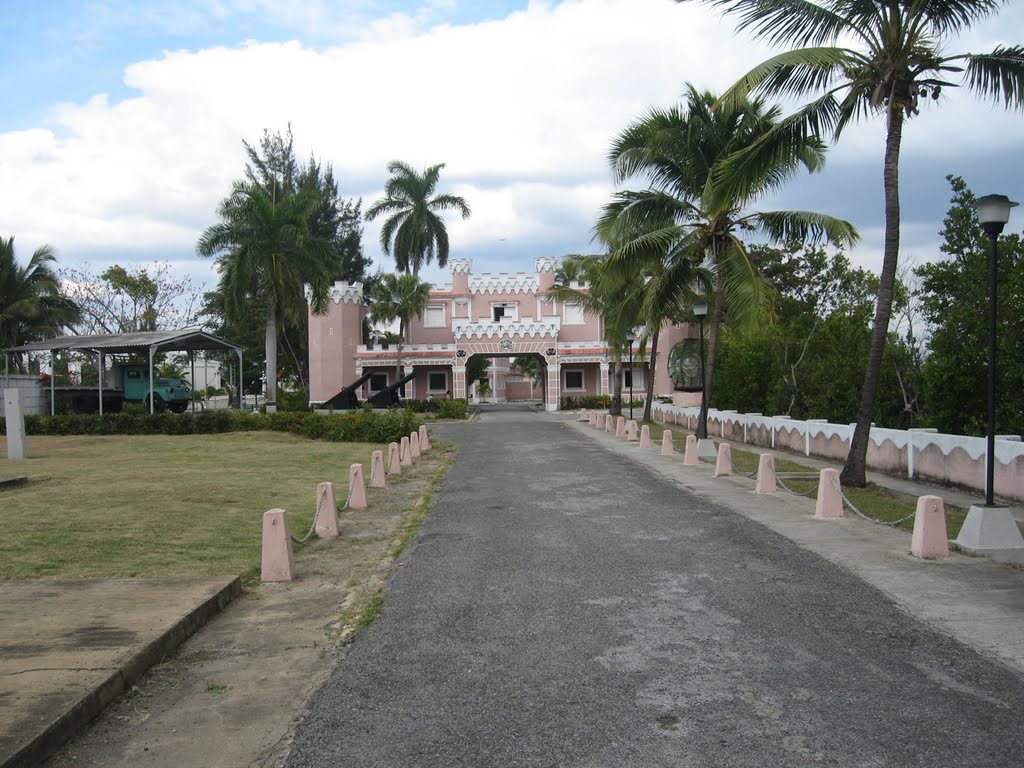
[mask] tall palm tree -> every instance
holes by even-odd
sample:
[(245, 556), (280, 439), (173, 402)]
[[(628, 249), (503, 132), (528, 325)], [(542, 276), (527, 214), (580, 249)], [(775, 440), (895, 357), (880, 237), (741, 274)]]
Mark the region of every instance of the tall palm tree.
[(464, 220), (470, 216), (470, 208), (462, 197), (449, 194), (435, 195), (441, 169), (445, 167), (444, 163), (428, 167), (421, 176), (409, 165), (400, 161), (393, 161), (387, 166), (391, 176), (385, 188), (385, 197), (372, 205), (366, 212), (366, 218), (371, 221), (384, 214), (389, 214), (381, 229), (380, 244), (385, 254), (394, 256), (397, 269), (418, 276), (421, 267), (435, 259), (439, 268), (446, 265), (449, 252), (448, 233), (440, 212), (452, 210), (459, 212)]
[(216, 256), (220, 276), (219, 289), (224, 297), (225, 314), (230, 322), (241, 322), (254, 304), (265, 307), (265, 350), (266, 356), (267, 406), (276, 406), (278, 322), (284, 325), (298, 323), (306, 311), (305, 285), (309, 290), (310, 302), (315, 314), (327, 311), (329, 270), (333, 255), (329, 244), (309, 232), (309, 220), (319, 203), (319, 196), (310, 190), (283, 196), (256, 184), (239, 182), (234, 185), (232, 194), (219, 205), (218, 214), (221, 220), (204, 231), (197, 244), (197, 252), (204, 257)]
[(651, 253), (663, 252), (678, 264), (680, 253), (689, 253), (694, 264), (704, 263), (711, 271), (714, 286), (704, 386), (708, 396), (703, 400), (698, 427), (698, 437), (707, 438), (707, 406), (713, 386), (720, 326), (727, 311), (734, 327), (751, 329), (763, 326), (771, 316), (774, 293), (750, 257), (741, 235), (757, 235), (773, 241), (790, 243), (823, 238), (838, 244), (851, 244), (859, 238), (852, 224), (821, 213), (804, 211), (747, 211), (754, 200), (780, 187), (800, 170), (817, 171), (824, 165), (823, 142), (810, 136), (763, 161), (755, 173), (740, 174), (730, 171), (730, 160), (738, 153), (752, 147), (775, 126), (780, 111), (759, 100), (736, 99), (715, 108), (719, 97), (686, 85), (685, 104), (666, 109), (653, 109), (616, 138), (608, 156), (617, 182), (636, 176), (645, 177), (650, 186), (645, 191), (620, 191), (604, 211), (598, 229), (617, 228), (630, 235), (613, 253), (609, 263), (620, 266), (649, 259)]
[(373, 323), (388, 324), (398, 320), (399, 324), (396, 358), (397, 380), (401, 379), (404, 375), (402, 356), (405, 336), (412, 318), (421, 316), (429, 303), (431, 284), (421, 281), (415, 274), (404, 274), (384, 273), (373, 292), (373, 301), (370, 311), (370, 318)]
[[(15, 252), (14, 236), (5, 239), (0, 236), (0, 346), (7, 348), (54, 335), (80, 318), (79, 308), (72, 300), (63, 295), (58, 277), (51, 267), (57, 261), (52, 246), (44, 245), (36, 249), (25, 266), (18, 265)], [(15, 361), (20, 373), (27, 372), (20, 354)]]
[(621, 415), (622, 391), (622, 361), (628, 347), (628, 333), (640, 323), (638, 312), (639, 303), (631, 299), (639, 289), (639, 275), (631, 282), (625, 279), (610, 280), (604, 269), (608, 255), (584, 255), (574, 254), (565, 257), (555, 274), (554, 283), (547, 293), (558, 301), (578, 304), (585, 312), (602, 317), (603, 336), (611, 357), (614, 384), (611, 405), (609, 410), (612, 415)]
[[(866, 454), (885, 342), (892, 310), (900, 242), (900, 206), (898, 172), (904, 122), (919, 113), (921, 99), (939, 99), (942, 89), (962, 85), (981, 96), (1015, 109), (1024, 108), (1024, 45), (998, 46), (990, 53), (945, 55), (944, 43), (1006, 4), (1000, 0), (820, 0), (814, 3), (803, 0), (676, 0), (680, 2), (702, 2), (739, 17), (738, 27), (780, 46), (797, 46), (765, 61), (743, 76), (727, 93), (725, 98), (742, 97), (751, 92), (788, 97), (815, 97), (813, 101), (779, 123), (776, 133), (764, 142), (781, 153), (813, 136), (826, 135), (836, 141), (850, 122), (871, 116), (883, 116), (887, 127), (883, 167), (885, 210), (884, 255), (870, 349), (858, 419), (848, 457), (840, 478), (845, 485), (865, 485)], [(737, 166), (753, 173), (771, 153), (758, 151), (738, 159)], [(855, 47), (838, 46), (839, 40)]]

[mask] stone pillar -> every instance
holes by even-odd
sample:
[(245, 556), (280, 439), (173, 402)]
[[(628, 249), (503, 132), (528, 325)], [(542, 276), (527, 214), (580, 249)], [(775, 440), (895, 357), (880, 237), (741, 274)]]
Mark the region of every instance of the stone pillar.
[(547, 365), (546, 392), (545, 411), (558, 411), (560, 403), (560, 364), (557, 359), (557, 356), (552, 356)]
[(759, 458), (758, 473), (757, 471), (755, 493), (760, 494), (774, 494), (777, 490), (776, 478), (773, 455), (769, 453), (762, 453)]
[(380, 449), (372, 452), (371, 461), (371, 469), (370, 486), (376, 488), (382, 488), (386, 487), (386, 476), (383, 458), (383, 453)]
[[(466, 380), (466, 367), (464, 362), (458, 362), (453, 365), (453, 397), (457, 399), (467, 399)], [(463, 361), (467, 358), (458, 358), (459, 361)]]
[(724, 442), (719, 445), (714, 477), (724, 476), (729, 476), (732, 472), (731, 449), (730, 444)]
[(13, 460), (23, 460), (27, 458), (25, 439), (25, 432), (24, 417), (21, 404), (21, 390), (17, 388), (4, 388), (4, 412), (6, 421), (7, 443), (7, 458)]
[(323, 539), (332, 539), (338, 537), (337, 516), (337, 507), (334, 484), (330, 482), (323, 482), (318, 484), (316, 501), (317, 507), (315, 530), (317, 537)]
[(819, 519), (825, 519), (840, 518), (844, 516), (843, 503), (839, 488), (840, 476), (840, 470), (828, 468), (821, 470), (815, 510), (815, 517)]
[(609, 379), (610, 363), (600, 363), (599, 368), (598, 395), (609, 395)]
[(349, 478), (349, 491), (348, 508), (355, 509), (365, 509), (367, 506), (367, 499), (362, 464), (357, 463), (350, 465)]
[(949, 552), (943, 499), (938, 496), (926, 495), (918, 498), (911, 547), (911, 554), (920, 558), (936, 558), (947, 557)]
[(393, 474), (397, 475), (401, 474), (401, 466), (400, 449), (399, 444), (395, 442), (390, 442), (388, 448), (388, 457), (387, 474)]
[(262, 535), (261, 582), (277, 582), (294, 580), (296, 574), (292, 544), (288, 528), (286, 511), (282, 509), (273, 509), (264, 513)]

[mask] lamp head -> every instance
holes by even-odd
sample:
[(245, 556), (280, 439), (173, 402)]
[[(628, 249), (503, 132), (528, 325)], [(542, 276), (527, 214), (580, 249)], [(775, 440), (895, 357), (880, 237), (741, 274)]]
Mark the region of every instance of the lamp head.
[(990, 229), (998, 235), (1002, 230), (1004, 225), (1008, 222), (1011, 209), (1019, 204), (1012, 201), (1005, 195), (993, 194), (978, 198), (974, 204), (975, 209), (982, 227), (987, 233), (991, 234)]
[(692, 303), (692, 310), (695, 316), (701, 318), (707, 315), (708, 310), (708, 306), (706, 302), (702, 301)]

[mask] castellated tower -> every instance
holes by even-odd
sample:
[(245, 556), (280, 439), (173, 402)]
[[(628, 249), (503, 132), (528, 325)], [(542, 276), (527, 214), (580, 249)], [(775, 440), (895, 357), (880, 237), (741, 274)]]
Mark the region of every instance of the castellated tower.
[(357, 378), (355, 356), (358, 347), (362, 342), (362, 320), (366, 310), (364, 303), (363, 284), (336, 281), (330, 290), (327, 312), (321, 315), (314, 314), (309, 303), (311, 297), (308, 286), (306, 290), (309, 332), (310, 404), (326, 402)]

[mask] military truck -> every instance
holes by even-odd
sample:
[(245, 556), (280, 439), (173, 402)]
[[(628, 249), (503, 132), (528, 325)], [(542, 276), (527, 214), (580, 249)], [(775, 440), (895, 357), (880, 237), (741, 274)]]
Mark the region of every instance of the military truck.
[[(121, 412), (124, 403), (135, 403), (144, 405), (149, 411), (150, 381), (146, 364), (124, 364), (115, 364), (112, 371), (104, 376), (102, 398), (104, 412)], [(153, 412), (161, 412), (167, 409), (177, 413), (186, 412), (192, 399), (192, 391), (187, 383), (174, 379), (156, 376), (154, 371), (153, 386)], [(54, 391), (57, 410), (67, 412), (90, 413), (99, 411), (100, 388), (96, 387), (78, 387), (57, 386)]]

